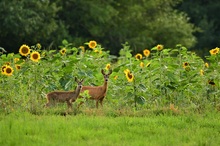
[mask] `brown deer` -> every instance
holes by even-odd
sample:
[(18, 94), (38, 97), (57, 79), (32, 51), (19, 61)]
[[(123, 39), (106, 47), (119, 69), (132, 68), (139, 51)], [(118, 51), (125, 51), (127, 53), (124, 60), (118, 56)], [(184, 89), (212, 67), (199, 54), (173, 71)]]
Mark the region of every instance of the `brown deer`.
[[(96, 100), (96, 108), (98, 108), (98, 102), (100, 102), (101, 106), (103, 106), (102, 104), (103, 100), (106, 95), (108, 86), (108, 80), (110, 75), (111, 75), (112, 72), (111, 68), (107, 74), (106, 75), (103, 69), (101, 71), (102, 75), (103, 73), (104, 80), (104, 84), (101, 86), (83, 86), (81, 92), (82, 93), (87, 90), (88, 90), (88, 93), (90, 97), (89, 99)], [(77, 106), (79, 107), (83, 102), (82, 102)], [(82, 96), (79, 97), (82, 98)]]
[(46, 105), (45, 106), (47, 107), (56, 102), (66, 102), (68, 107), (68, 108), (72, 108), (72, 102), (75, 102), (79, 95), (82, 88), (82, 85), (84, 81), (82, 78), (82, 80), (78, 80), (75, 76), (75, 81), (76, 81), (78, 85), (77, 84), (76, 90), (72, 91), (55, 91), (51, 92), (46, 95), (47, 101)]

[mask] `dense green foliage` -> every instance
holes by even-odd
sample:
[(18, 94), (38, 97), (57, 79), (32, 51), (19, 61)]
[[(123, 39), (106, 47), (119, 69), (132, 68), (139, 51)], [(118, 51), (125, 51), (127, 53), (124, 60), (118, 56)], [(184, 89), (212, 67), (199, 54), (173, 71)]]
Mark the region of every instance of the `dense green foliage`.
[(59, 10), (55, 3), (52, 3), (47, 0), (43, 1), (37, 1), (23, 0), (19, 1), (15, 0), (10, 1), (6, 0), (0, 1), (0, 8), (1, 6), (0, 13), (1, 13), (0, 20), (0, 46), (4, 48), (10, 52), (14, 51), (16, 52), (20, 45), (24, 43), (36, 43), (40, 42), (49, 46), (52, 41), (56, 41), (59, 33), (61, 37), (65, 37), (62, 32), (66, 30), (58, 31), (62, 25), (61, 23), (59, 24), (56, 20), (56, 14)]
[(195, 44), (195, 37), (192, 35), (195, 30), (193, 25), (188, 22), (188, 17), (183, 13), (173, 8), (178, 2), (175, 0), (143, 0), (138, 2), (121, 0), (117, 1), (111, 0), (104, 1), (100, 0), (85, 0), (81, 1), (75, 0), (55, 0), (33, 1), (26, 0), (14, 1), (2, 0), (0, 3), (1, 10), (0, 23), (1, 32), (0, 41), (0, 46), (4, 48), (9, 52), (16, 51), (19, 46), (24, 43), (29, 44), (34, 44), (39, 42), (47, 48), (52, 45), (57, 46), (64, 38), (78, 46), (85, 42), (93, 39), (99, 42), (113, 54), (117, 54), (121, 48), (121, 44), (127, 42), (131, 45), (134, 52), (138, 52), (146, 48), (150, 48), (158, 44), (162, 44), (168, 47), (172, 47), (181, 42), (184, 46), (191, 47)]

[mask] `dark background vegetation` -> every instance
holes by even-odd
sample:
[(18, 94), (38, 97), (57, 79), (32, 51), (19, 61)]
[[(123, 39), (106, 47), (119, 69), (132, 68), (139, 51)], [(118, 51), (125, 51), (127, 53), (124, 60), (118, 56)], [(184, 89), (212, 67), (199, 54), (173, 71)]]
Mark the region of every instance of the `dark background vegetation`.
[(0, 0), (0, 46), (9, 52), (17, 52), (20, 46), (23, 44), (33, 45), (40, 42), (44, 49), (52, 48), (56, 50), (64, 38), (78, 47), (91, 40), (95, 40), (108, 50), (113, 54), (117, 55), (119, 50), (122, 48), (121, 44), (127, 42), (131, 45), (134, 54), (147, 48), (151, 48), (158, 44), (162, 44), (167, 48), (176, 46), (176, 44), (181, 44), (196, 52), (202, 56), (207, 55), (209, 50), (219, 46), (220, 36), (220, 19), (219, 15), (220, 1), (216, 0), (129, 0), (45, 0), (19, 0)]

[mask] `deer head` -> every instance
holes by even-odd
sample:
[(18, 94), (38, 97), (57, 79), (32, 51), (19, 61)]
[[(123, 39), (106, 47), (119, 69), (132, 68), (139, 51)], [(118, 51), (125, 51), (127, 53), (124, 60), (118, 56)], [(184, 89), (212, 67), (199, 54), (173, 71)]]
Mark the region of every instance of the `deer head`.
[(108, 81), (110, 74), (111, 76), (112, 70), (111, 68), (107, 74), (104, 72), (104, 69), (102, 69), (101, 72), (103, 75), (105, 82), (109, 82)]
[(82, 85), (84, 81), (84, 79), (78, 80), (76, 76), (75, 79), (76, 83), (77, 82), (79, 90), (80, 89), (82, 89)]

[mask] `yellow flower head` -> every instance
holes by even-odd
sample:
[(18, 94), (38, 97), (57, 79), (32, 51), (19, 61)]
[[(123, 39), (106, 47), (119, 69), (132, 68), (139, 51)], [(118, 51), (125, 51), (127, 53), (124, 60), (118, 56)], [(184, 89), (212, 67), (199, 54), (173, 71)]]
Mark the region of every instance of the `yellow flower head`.
[(209, 64), (207, 63), (205, 63), (205, 67), (208, 68), (209, 68)]
[(11, 76), (12, 75), (14, 70), (13, 69), (11, 66), (6, 66), (4, 69), (4, 75)]
[(118, 76), (116, 76), (118, 75), (114, 76), (114, 79), (117, 80)]
[(98, 49), (94, 49), (95, 54), (96, 53), (99, 53), (99, 50)]
[(14, 63), (16, 63), (21, 59), (18, 58), (14, 58)]
[(85, 47), (83, 46), (78, 47), (83, 51), (81, 52), (85, 52)]
[(216, 48), (209, 51), (211, 55), (215, 55), (219, 53), (219, 48), (217, 46)]
[(142, 58), (142, 54), (139, 53), (135, 55), (135, 57), (137, 60), (141, 60)]
[(23, 45), (20, 47), (19, 52), (22, 56), (26, 56), (30, 54), (30, 47), (29, 46), (24, 44), (25, 45)]
[(144, 56), (149, 57), (150, 53), (150, 50), (146, 49), (143, 51)]
[(40, 53), (35, 51), (31, 53), (30, 58), (32, 61), (37, 62), (40, 60)]
[(37, 49), (41, 49), (41, 44), (39, 43), (36, 44)]
[(132, 82), (134, 80), (134, 76), (130, 71), (126, 73), (126, 77), (128, 81), (128, 82)]
[(189, 67), (190, 66), (188, 62), (184, 62), (183, 64), (183, 68)]
[(107, 70), (109, 70), (111, 66), (110, 64), (107, 64), (105, 68)]
[(64, 48), (60, 50), (60, 52), (63, 56), (66, 52), (66, 48)]
[(124, 73), (126, 74), (131, 71), (128, 69), (127, 69), (123, 71), (125, 72)]
[(140, 62), (140, 67), (144, 68), (142, 67), (144, 67), (144, 63), (142, 62)]
[(203, 76), (204, 74), (204, 70), (201, 69), (200, 71), (200, 75)]
[(156, 47), (158, 51), (161, 51), (163, 49), (163, 45), (159, 44), (156, 46)]
[(21, 69), (21, 65), (15, 64), (15, 66), (16, 70), (20, 70)]
[(1, 68), (1, 73), (4, 74), (5, 73), (4, 69), (8, 66), (7, 65), (3, 65)]
[(90, 41), (88, 45), (90, 49), (91, 48), (92, 49), (96, 48), (97, 44), (97, 42), (95, 41)]

